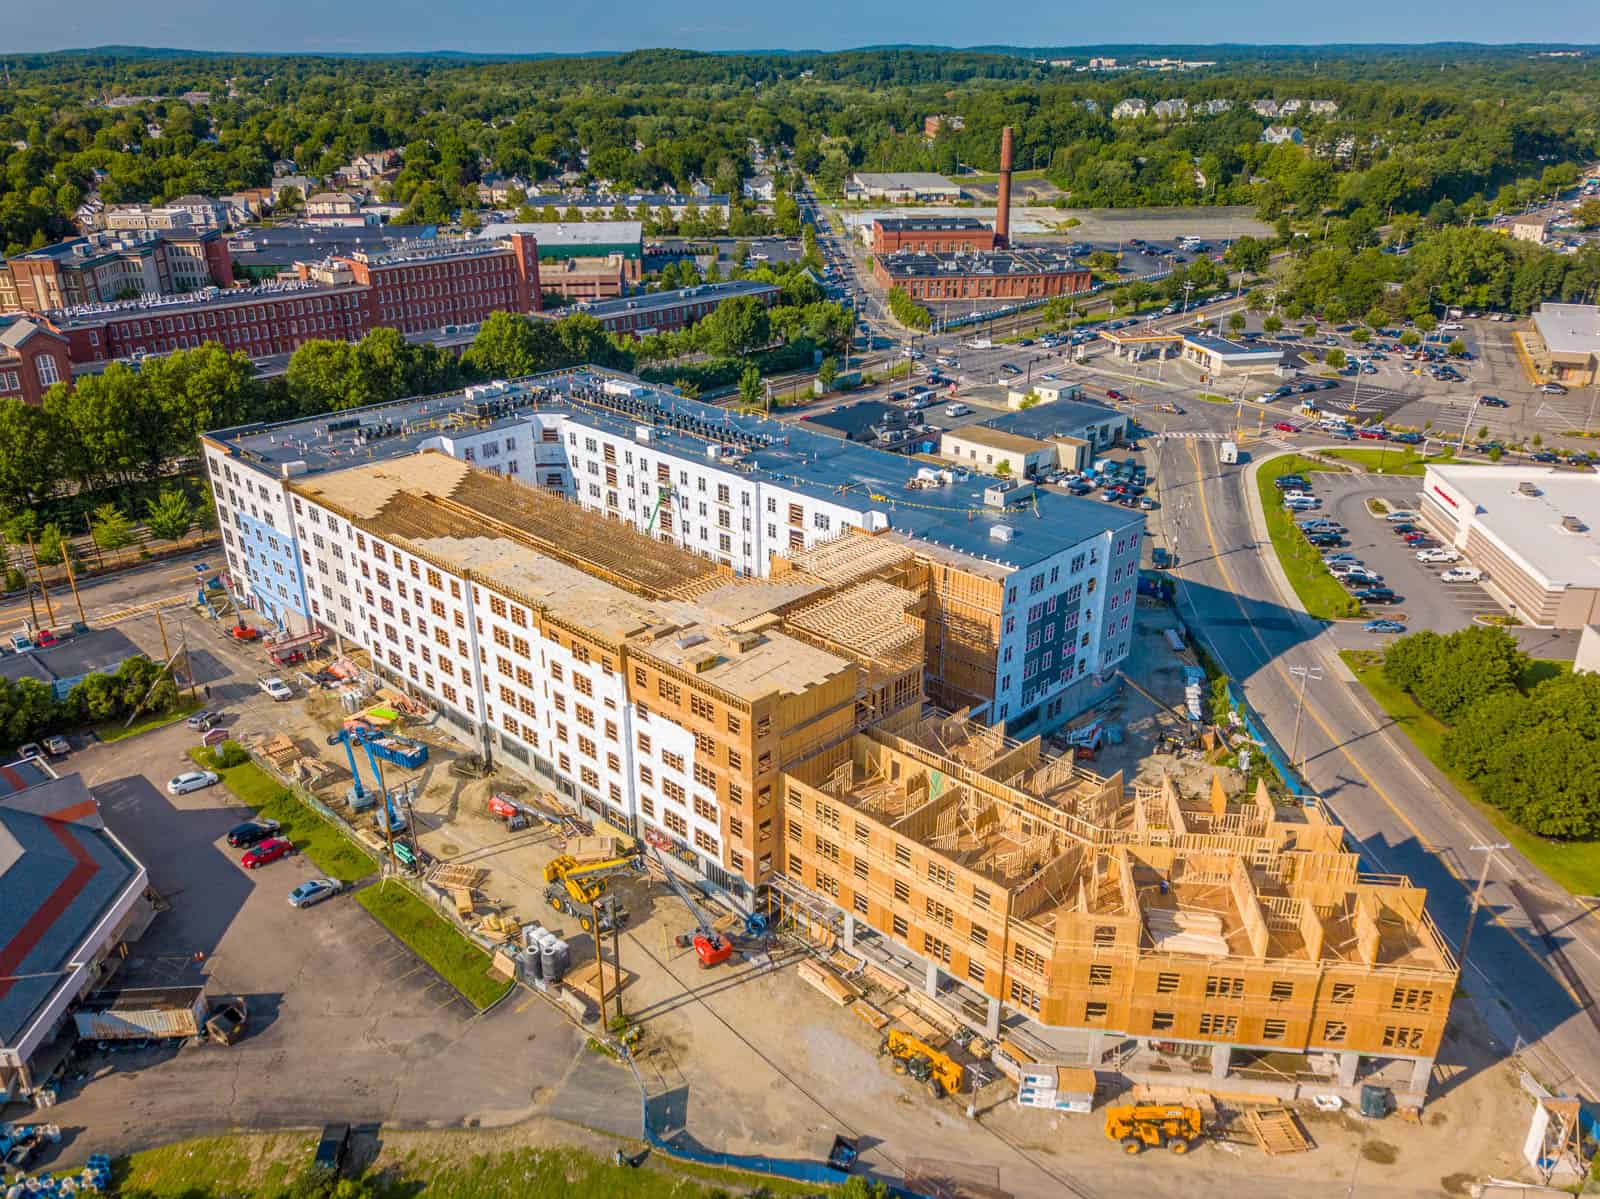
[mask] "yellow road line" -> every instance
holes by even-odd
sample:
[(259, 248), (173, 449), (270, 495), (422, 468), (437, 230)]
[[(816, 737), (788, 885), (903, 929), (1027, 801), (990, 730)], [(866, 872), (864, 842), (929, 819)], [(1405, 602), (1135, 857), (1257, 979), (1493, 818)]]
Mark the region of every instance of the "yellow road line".
[[(1293, 686), (1293, 679), (1279, 657), (1271, 652), (1245, 610), (1214, 531), (1205, 494), (1204, 479), (1195, 441), (1189, 443), (1197, 472), (1201, 514), (1217, 565), (1246, 626), (1261, 647), (1264, 658), (1280, 675), (1286, 684)], [(1387, 808), (1400, 822), (1420, 847), (1427, 841), (1412, 821), (1395, 803), (1386, 790), (1377, 783), (1324, 720), (1312, 701), (1308, 699), (1303, 710), (1323, 732), (1333, 747), (1345, 758), (1367, 786), (1380, 797)], [(1516, 930), (1488, 905), (1483, 909), (1492, 921), (1510, 934), (1514, 943), (1523, 949), (1572, 999), (1581, 1008), (1585, 1002), (1577, 993)], [(1446, 856), (1435, 854), (1436, 860), (1459, 882), (1469, 887), (1475, 882), (1458, 873)], [(1251, 502), (1247, 493), (1245, 500), (1247, 505)]]

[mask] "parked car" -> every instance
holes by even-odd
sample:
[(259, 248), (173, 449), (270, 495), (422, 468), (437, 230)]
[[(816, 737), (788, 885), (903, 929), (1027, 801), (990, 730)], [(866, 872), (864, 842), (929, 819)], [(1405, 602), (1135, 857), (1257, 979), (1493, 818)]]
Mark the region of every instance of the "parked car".
[(1392, 634), (1405, 633), (1406, 626), (1399, 622), (1393, 620), (1380, 618), (1366, 622), (1363, 626), (1364, 630), (1369, 633)]
[(1300, 497), (1302, 498), (1286, 499), (1283, 504), (1285, 509), (1291, 511), (1310, 511), (1320, 507), (1321, 501), (1314, 497)]
[(1387, 432), (1381, 429), (1361, 429), (1358, 434), (1358, 438), (1365, 440), (1386, 440), (1388, 436)]
[(1422, 443), (1424, 439), (1422, 434), (1415, 432), (1403, 432), (1390, 434), (1390, 440), (1397, 443), (1410, 445)]
[(1282, 492), (1291, 488), (1300, 489), (1307, 489), (1311, 486), (1304, 476), (1296, 474), (1282, 476), (1275, 480), (1275, 486)]
[(1414, 532), (1419, 531), (1417, 526), (1407, 521), (1391, 523), (1391, 531), (1398, 535), (1403, 535)]
[(201, 731), (207, 731), (215, 721), (217, 714), (208, 710), (201, 710), (190, 715), (185, 722), (187, 729)]
[(1498, 408), (1502, 409), (1509, 408), (1508, 402), (1498, 397), (1490, 395), (1485, 395), (1480, 397), (1480, 403), (1487, 407)]
[(19, 759), (43, 758), (47, 755), (39, 743), (25, 743), (19, 747), (17, 753)]
[(1384, 515), (1385, 521), (1391, 524), (1414, 521), (1418, 513), (1407, 510), (1392, 510)]
[(1441, 582), (1448, 583), (1467, 583), (1480, 581), (1483, 573), (1479, 568), (1464, 565), (1453, 567), (1443, 572), (1439, 577)]
[(46, 738), (44, 742), (44, 749), (52, 756), (63, 756), (71, 752), (71, 746), (65, 737), (58, 735), (53, 735)]
[(1426, 532), (1418, 530), (1403, 535), (1403, 541), (1409, 546), (1416, 548), (1423, 548), (1425, 543), (1431, 544), (1431, 540)]
[(248, 848), (276, 835), (281, 830), (278, 821), (266, 818), (258, 818), (234, 826), (226, 835), (227, 844), (235, 848)]
[(344, 886), (336, 880), (325, 878), (316, 878), (304, 882), (295, 887), (289, 894), (288, 900), (292, 907), (301, 908), (313, 906), (341, 892)]
[(1390, 587), (1370, 587), (1356, 592), (1354, 598), (1363, 603), (1394, 603), (1398, 598), (1396, 594)]
[(1539, 392), (1543, 394), (1558, 395), (1563, 395), (1567, 394), (1567, 388), (1559, 383), (1547, 382), (1538, 388)]
[(1307, 539), (1310, 544), (1319, 548), (1336, 547), (1344, 544), (1343, 538), (1339, 534), (1331, 533), (1312, 533), (1308, 535)]
[(1529, 455), (1532, 461), (1543, 463), (1557, 463), (1561, 460), (1558, 455), (1549, 451), (1537, 451)]
[(1460, 554), (1452, 549), (1440, 547), (1420, 549), (1416, 553), (1416, 558), (1419, 562), (1432, 564), (1437, 563), (1454, 563), (1460, 559)]
[(1297, 433), (1299, 430), (1298, 426), (1288, 422), (1278, 422), (1273, 426), (1276, 431), (1287, 433)]
[(296, 851), (291, 841), (281, 837), (272, 837), (259, 843), (247, 851), (241, 858), (241, 865), (247, 869), (254, 869), (292, 854)]
[(970, 414), (972, 410), (969, 406), (963, 403), (956, 403), (945, 406), (944, 412), (947, 417), (961, 417)]
[(1119, 391), (1112, 389), (1108, 389), (1106, 393), (1107, 398), (1114, 401), (1120, 401), (1126, 399), (1125, 395)]
[(185, 794), (211, 786), (220, 781), (220, 776), (214, 772), (201, 770), (184, 772), (170, 779), (167, 785), (168, 793), (174, 795)]
[(34, 639), (35, 646), (40, 649), (54, 648), (62, 643), (63, 639), (51, 629), (41, 629), (36, 635)]
[(1347, 551), (1323, 555), (1323, 561), (1331, 565), (1341, 563), (1360, 565), (1362, 561), (1352, 553)]

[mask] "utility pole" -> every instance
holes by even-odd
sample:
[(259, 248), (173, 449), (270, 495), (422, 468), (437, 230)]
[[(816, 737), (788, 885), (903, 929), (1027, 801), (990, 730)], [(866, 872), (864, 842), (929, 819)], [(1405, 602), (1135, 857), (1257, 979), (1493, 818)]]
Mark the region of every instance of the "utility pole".
[(602, 1036), (609, 1025), (606, 1001), (606, 984), (604, 976), (604, 964), (602, 951), (603, 937), (600, 928), (600, 905), (597, 898), (596, 902), (590, 905), (590, 915), (595, 956)]
[(613, 999), (619, 1025), (623, 1018), (621, 995), (620, 944), (620, 921), (617, 911), (615, 897), (610, 897), (607, 901), (612, 927), (613, 966), (616, 973), (617, 986)]
[(49, 597), (47, 584), (44, 579), (31, 533), (27, 537), (27, 542), (41, 593), (44, 600), (49, 621), (52, 628), (56, 622), (52, 604)]
[(79, 614), (80, 623), (86, 626), (87, 620), (75, 580), (75, 574), (72, 564), (72, 556), (69, 542), (64, 539), (63, 544), (63, 560), (65, 565), (70, 588)]
[(1458, 968), (1464, 969), (1478, 911), (1481, 905), (1481, 899), (1490, 867), (1497, 853), (1511, 847), (1506, 843), (1472, 845), (1470, 851), (1484, 853), (1483, 864), (1471, 898), (1467, 923), (1458, 952)]
[(1294, 666), (1289, 668), (1289, 673), (1300, 681), (1290, 759), (1291, 766), (1297, 770), (1302, 768), (1298, 753), (1298, 748), (1307, 682), (1320, 681), (1322, 677), (1322, 668), (1315, 666)]

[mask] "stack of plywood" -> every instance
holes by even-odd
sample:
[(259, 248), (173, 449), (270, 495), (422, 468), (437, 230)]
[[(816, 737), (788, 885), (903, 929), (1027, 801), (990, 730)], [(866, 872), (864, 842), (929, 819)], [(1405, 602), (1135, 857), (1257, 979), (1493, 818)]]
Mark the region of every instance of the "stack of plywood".
[(908, 984), (897, 976), (868, 961), (863, 968), (863, 976), (869, 983), (882, 989), (892, 995), (898, 995), (904, 993), (908, 988)]
[(284, 734), (278, 733), (265, 739), (259, 746), (259, 753), (271, 761), (280, 770), (287, 770), (290, 764), (302, 755), (291, 738)]
[(1157, 949), (1164, 952), (1187, 952), (1213, 956), (1226, 956), (1229, 951), (1221, 916), (1211, 912), (1177, 911), (1160, 908), (1145, 909), (1146, 927)]
[[(592, 960), (571, 971), (563, 981), (563, 985), (585, 997), (591, 1003), (598, 1007), (600, 1002), (600, 984), (602, 976), (601, 964)], [(624, 989), (635, 976), (625, 971), (621, 972), (620, 982), (617, 968), (612, 962), (605, 962), (603, 976), (607, 997), (616, 994), (620, 987)]]
[(799, 977), (838, 1005), (844, 1006), (859, 998), (859, 993), (853, 986), (839, 978), (826, 968), (811, 960), (803, 960), (798, 967)]
[(459, 888), (469, 890), (479, 889), (487, 876), (487, 870), (477, 867), (445, 863), (437, 863), (428, 870), (425, 880), (442, 889), (450, 889)]

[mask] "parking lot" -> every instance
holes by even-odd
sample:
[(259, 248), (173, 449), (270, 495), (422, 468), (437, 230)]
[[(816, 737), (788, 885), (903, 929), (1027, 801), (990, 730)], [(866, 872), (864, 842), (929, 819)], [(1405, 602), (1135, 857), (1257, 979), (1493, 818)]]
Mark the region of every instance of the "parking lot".
[(288, 890), (317, 872), (298, 855), (246, 873), (222, 838), (246, 813), (221, 786), (171, 798), (161, 790), (167, 778), (190, 765), (183, 752), (194, 738), (181, 724), (131, 742), (82, 750), (73, 762), (93, 784), (108, 824), (142, 860), (166, 905), (123, 967), (132, 986), (206, 982), (211, 994), (243, 994), (250, 1006), (246, 1036), (233, 1048), (208, 1045), (95, 1054), (78, 1062), (50, 1118), (106, 1152), (149, 1141), (154, 1128), (163, 1141), (229, 1126), (268, 1128), (314, 1125), (330, 1119), (390, 1121), (402, 1124), (505, 1123), (531, 1113), (536, 1093), (561, 1081), (582, 1049), (582, 1038), (549, 1007), (514, 996), (482, 1016), (345, 894), (303, 911), (287, 904)]
[[(1394, 509), (1415, 511), (1418, 484), (1414, 478), (1385, 479), (1377, 476), (1316, 472), (1309, 475), (1314, 491), (1324, 503), (1317, 513), (1346, 527), (1344, 552), (1353, 553), (1399, 596), (1396, 603), (1372, 610), (1374, 615), (1399, 619), (1410, 629), (1431, 629), (1445, 633), (1468, 626), (1476, 616), (1500, 613), (1501, 608), (1479, 583), (1442, 583), (1439, 578), (1450, 565), (1417, 562), (1416, 548), (1407, 545), (1388, 522), (1367, 510), (1368, 498), (1382, 498)], [(1469, 565), (1464, 557), (1458, 565)]]

